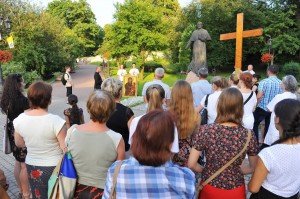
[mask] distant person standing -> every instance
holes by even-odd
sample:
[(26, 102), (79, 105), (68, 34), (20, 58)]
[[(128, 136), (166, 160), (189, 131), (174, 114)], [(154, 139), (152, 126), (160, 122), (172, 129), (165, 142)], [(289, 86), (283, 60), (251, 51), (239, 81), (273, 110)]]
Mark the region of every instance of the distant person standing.
[(262, 80), (259, 85), (258, 87), (258, 91), (257, 98), (258, 104), (256, 109), (254, 113), (254, 116), (255, 120), (253, 129), (258, 141), (258, 127), (260, 123), (264, 120), (265, 120), (265, 125), (264, 132), (267, 133), (269, 127), (271, 114), (272, 113), (267, 111), (267, 106), (276, 95), (282, 93), (282, 91), (281, 84), (282, 84), (281, 80), (277, 78), (277, 75), (279, 71), (279, 66), (277, 65), (272, 65), (268, 66), (267, 71), (268, 78)]
[(120, 68), (117, 73), (118, 77), (121, 82), (123, 82), (124, 76), (127, 75), (127, 71), (124, 69), (124, 65), (122, 64), (121, 63)]
[(66, 98), (67, 97), (72, 94), (72, 86), (73, 84), (72, 79), (70, 73), (71, 72), (71, 68), (70, 66), (66, 66), (65, 69), (66, 71), (64, 75), (64, 79), (66, 80), (66, 84), (65, 86), (67, 90), (66, 94)]
[(253, 65), (249, 64), (247, 70), (243, 72), (248, 72), (252, 75), (256, 74), (255, 73), (253, 69)]
[(94, 84), (94, 88), (95, 90), (99, 90), (101, 89), (101, 85), (103, 81), (103, 80), (100, 74), (101, 73), (101, 69), (100, 67), (96, 67), (96, 70), (94, 76), (95, 83)]
[(136, 65), (134, 62), (132, 65), (132, 69), (130, 69), (129, 73), (132, 77), (133, 76), (137, 77), (139, 75), (139, 71), (136, 67)]
[(191, 86), (193, 97), (194, 106), (197, 107), (200, 103), (200, 102), (205, 95), (213, 93), (212, 92), (212, 85), (207, 81), (208, 73), (208, 69), (204, 67), (198, 70), (199, 79), (198, 81), (191, 84)]

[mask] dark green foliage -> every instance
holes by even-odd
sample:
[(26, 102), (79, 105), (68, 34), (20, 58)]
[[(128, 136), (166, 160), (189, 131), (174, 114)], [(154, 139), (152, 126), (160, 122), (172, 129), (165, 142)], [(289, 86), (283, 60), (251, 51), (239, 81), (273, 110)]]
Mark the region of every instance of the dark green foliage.
[(299, 82), (300, 80), (300, 63), (294, 62), (288, 62), (290, 63), (285, 63), (287, 64), (283, 65), (282, 69), (282, 73), (286, 74), (287, 75), (293, 75)]
[(148, 61), (150, 62), (146, 62), (144, 65), (144, 72), (155, 72), (153, 71), (157, 68), (163, 68), (163, 66), (159, 63), (152, 61)]

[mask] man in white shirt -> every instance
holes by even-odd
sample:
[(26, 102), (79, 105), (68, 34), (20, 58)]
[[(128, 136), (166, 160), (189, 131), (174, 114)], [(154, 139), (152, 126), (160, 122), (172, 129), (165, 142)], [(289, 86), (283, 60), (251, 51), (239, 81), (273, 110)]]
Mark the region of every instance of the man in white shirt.
[(137, 77), (139, 75), (139, 71), (136, 67), (136, 65), (134, 62), (132, 65), (132, 69), (130, 69), (129, 73), (132, 77), (133, 76)]
[(198, 72), (199, 79), (198, 81), (191, 84), (191, 87), (193, 95), (194, 106), (197, 107), (200, 103), (201, 100), (205, 95), (213, 93), (212, 92), (212, 85), (207, 81), (208, 73), (208, 69), (204, 67), (202, 68), (200, 68)]
[(253, 65), (249, 64), (247, 70), (243, 72), (248, 72), (252, 75), (256, 74), (255, 73), (253, 70)]
[(117, 73), (119, 80), (123, 82), (124, 77), (127, 73), (128, 72), (124, 69), (124, 65), (122, 64), (121, 63), (120, 68)]
[(162, 80), (164, 76), (164, 69), (162, 68), (156, 68), (154, 75), (155, 79), (153, 81), (145, 83), (144, 87), (143, 88), (142, 93), (145, 102), (147, 101), (146, 98), (146, 91), (148, 87), (154, 84), (158, 84), (162, 86), (165, 92), (165, 99), (166, 103), (163, 105), (163, 109), (164, 108), (169, 105), (171, 93), (170, 87), (166, 84), (162, 82)]

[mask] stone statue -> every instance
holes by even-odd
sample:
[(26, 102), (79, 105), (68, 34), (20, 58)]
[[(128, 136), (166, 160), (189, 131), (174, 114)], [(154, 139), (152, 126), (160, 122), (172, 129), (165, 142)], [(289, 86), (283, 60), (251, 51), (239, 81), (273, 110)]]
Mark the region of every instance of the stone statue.
[(197, 25), (197, 30), (196, 30), (192, 33), (191, 37), (186, 46), (186, 48), (191, 48), (192, 52), (192, 60), (189, 66), (188, 67), (188, 71), (193, 71), (196, 75), (200, 68), (205, 67), (207, 68), (206, 51), (206, 41), (210, 41), (211, 39), (210, 35), (209, 34), (206, 30), (202, 28), (203, 26), (202, 22), (198, 22)]

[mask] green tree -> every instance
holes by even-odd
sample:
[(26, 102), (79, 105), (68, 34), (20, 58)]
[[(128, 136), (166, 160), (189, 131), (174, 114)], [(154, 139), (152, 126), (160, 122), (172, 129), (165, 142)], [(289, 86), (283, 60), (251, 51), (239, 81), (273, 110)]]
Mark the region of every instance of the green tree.
[(83, 44), (83, 49), (82, 54), (88, 56), (94, 54), (94, 51), (96, 51), (101, 43), (103, 42), (104, 32), (102, 28), (98, 25), (97, 25), (95, 16), (86, 0), (80, 0), (76, 1), (68, 0), (55, 0), (48, 4), (48, 11), (51, 15), (56, 16), (64, 20), (65, 25), (69, 28), (72, 29), (81, 40)]

